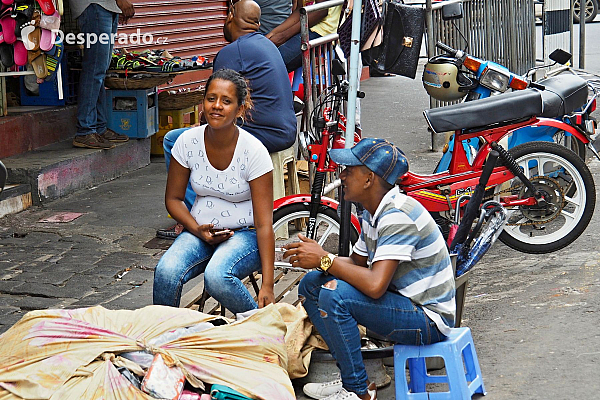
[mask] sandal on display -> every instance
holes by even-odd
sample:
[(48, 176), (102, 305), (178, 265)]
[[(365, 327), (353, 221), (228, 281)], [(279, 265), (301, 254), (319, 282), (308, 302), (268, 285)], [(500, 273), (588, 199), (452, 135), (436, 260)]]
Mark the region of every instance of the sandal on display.
[(37, 2), (45, 15), (53, 15), (56, 10), (52, 0), (37, 0)]
[(53, 48), (54, 52), (53, 56), (47, 54), (46, 59), (46, 63), (48, 72), (48, 76), (44, 80), (49, 81), (55, 78), (57, 70), (60, 65), (63, 55), (63, 45), (62, 41), (58, 41)]
[(44, 79), (48, 76), (48, 71), (46, 61), (46, 56), (43, 52), (40, 55), (31, 61), (31, 64), (34, 70), (36, 77), (40, 79)]
[[(2, 28), (2, 31), (4, 35), (4, 41), (9, 44), (11, 44), (15, 42), (17, 38), (15, 34), (16, 20), (10, 17), (10, 12), (6, 13), (6, 11), (0, 18), (0, 24)], [(6, 10), (12, 10), (10, 8)]]
[(41, 35), (39, 45), (43, 52), (44, 51), (50, 51), (54, 45), (55, 41), (55, 33), (49, 30), (45, 29), (41, 29)]
[(14, 49), (14, 60), (15, 64), (19, 66), (23, 66), (27, 64), (28, 58), (27, 50), (24, 45), (24, 44), (21, 40), (17, 40), (13, 45)]
[(9, 68), (13, 66), (14, 64), (14, 51), (13, 46), (6, 43), (1, 43), (0, 46), (0, 61), (4, 67)]
[(40, 44), (41, 32), (40, 28), (30, 25), (23, 28), (21, 32), (21, 37), (23, 42), (26, 49), (30, 51), (35, 51), (40, 48)]
[(42, 28), (50, 30), (58, 30), (60, 27), (60, 23), (61, 21), (60, 16), (58, 12), (55, 12), (54, 14), (50, 16), (45, 14), (41, 15), (39, 26)]
[(10, 5), (14, 3), (14, 0), (2, 0), (2, 4), (6, 5)]
[(38, 49), (39, 50), (33, 51), (28, 51), (28, 63), (31, 64), (34, 59), (35, 59), (42, 54), (42, 51)]

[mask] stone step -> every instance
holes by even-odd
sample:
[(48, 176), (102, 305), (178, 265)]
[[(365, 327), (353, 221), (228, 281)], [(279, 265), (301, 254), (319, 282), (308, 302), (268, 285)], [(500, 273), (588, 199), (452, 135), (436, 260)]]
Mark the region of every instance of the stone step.
[(48, 201), (60, 198), (79, 190), (89, 188), (98, 184), (112, 180), (126, 173), (150, 165), (150, 138), (144, 139), (132, 139), (125, 143), (118, 144), (115, 148), (108, 150), (100, 150), (76, 148), (72, 147), (72, 139), (51, 144), (28, 152), (3, 159), (8, 171), (8, 184), (30, 184), (32, 201), (36, 205)]
[(31, 185), (27, 184), (15, 184), (13, 185), (6, 185), (0, 194), (0, 218), (4, 217), (5, 215), (17, 213), (30, 207), (32, 204)]

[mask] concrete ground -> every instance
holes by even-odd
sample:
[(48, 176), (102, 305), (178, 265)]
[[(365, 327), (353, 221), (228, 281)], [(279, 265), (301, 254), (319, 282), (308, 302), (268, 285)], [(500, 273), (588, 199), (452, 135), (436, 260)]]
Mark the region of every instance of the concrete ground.
[[(532, 399), (547, 398), (564, 399), (597, 398), (599, 389), (600, 335), (597, 330), (600, 320), (600, 249), (594, 237), (600, 228), (600, 218), (597, 212), (584, 234), (567, 248), (552, 254), (532, 255), (517, 252), (498, 242), (474, 269), (469, 282), (463, 324), (472, 330), (489, 399)], [(143, 246), (154, 237), (155, 229), (168, 226), (172, 221), (166, 217), (163, 200), (166, 177), (162, 160), (154, 159), (150, 165), (114, 180), (0, 220), (0, 333), (5, 331), (28, 311), (38, 309), (101, 305), (113, 309), (132, 309), (151, 304), (153, 269), (163, 251)], [(429, 152), (430, 140), (421, 112), (429, 103), (420, 82), (400, 77), (371, 79), (361, 85), (368, 97), (363, 101), (362, 122), (364, 135), (389, 138), (406, 152), (415, 172), (430, 172), (441, 154)], [(79, 217), (69, 222), (40, 222), (59, 213), (82, 213)], [(394, 399), (393, 385), (379, 392), (379, 400)], [(589, 166), (595, 178), (600, 175), (600, 162), (591, 159)]]

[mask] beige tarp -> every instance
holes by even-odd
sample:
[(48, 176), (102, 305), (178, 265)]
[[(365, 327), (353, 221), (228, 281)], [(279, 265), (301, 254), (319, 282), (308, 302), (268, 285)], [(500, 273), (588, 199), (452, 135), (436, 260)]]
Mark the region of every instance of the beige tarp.
[(199, 385), (203, 382), (224, 384), (250, 397), (268, 400), (296, 399), (287, 370), (289, 353), (292, 357), (292, 377), (304, 376), (310, 360), (310, 351), (320, 343), (310, 336), (312, 328), (303, 308), (279, 304), (265, 307), (245, 320), (211, 328), (153, 347), (147, 342), (165, 332), (207, 321), (215, 317), (191, 310), (159, 306), (150, 306), (137, 310), (109, 310), (99, 307), (70, 310), (42, 310), (30, 312), (0, 337), (0, 399), (153, 399), (134, 387), (117, 370), (115, 366), (131, 366), (129, 361), (117, 356), (123, 352), (145, 350), (162, 355), (168, 365), (178, 365), (192, 384)]

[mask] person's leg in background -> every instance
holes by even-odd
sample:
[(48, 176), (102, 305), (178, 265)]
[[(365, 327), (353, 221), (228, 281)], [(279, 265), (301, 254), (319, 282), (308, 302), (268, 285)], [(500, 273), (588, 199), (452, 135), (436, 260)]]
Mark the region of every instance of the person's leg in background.
[[(107, 128), (107, 114), (106, 91), (103, 83), (100, 89), (96, 108), (97, 112), (97, 120), (96, 129), (97, 133), (110, 142), (127, 142), (130, 138), (126, 135), (117, 133)], [(113, 14), (113, 20), (110, 37), (116, 37), (118, 26), (119, 17), (118, 14)], [(106, 67), (104, 75), (109, 68), (112, 56), (114, 45), (114, 41), (110, 39), (110, 49), (108, 53), (109, 54), (106, 60)]]
[[(168, 173), (171, 157), (171, 151), (177, 139), (182, 133), (191, 127), (185, 127), (169, 131), (163, 138), (163, 145), (166, 168)], [(182, 225), (177, 223), (168, 228), (158, 229), (156, 233), (156, 237), (163, 239), (175, 239), (180, 234), (183, 229)], [(189, 182), (186, 191), (185, 199), (184, 201), (186, 206), (190, 211), (196, 197), (196, 193), (193, 190)]]
[[(80, 30), (86, 37), (79, 88), (77, 118), (77, 134), (73, 141), (73, 146), (77, 147), (99, 149), (109, 149), (116, 146), (99, 135), (98, 128), (98, 117), (99, 97), (104, 94), (104, 80), (112, 50), (110, 42), (110, 34), (118, 18), (117, 14), (106, 10), (100, 5), (94, 3), (89, 5), (79, 17), (78, 22)], [(109, 35), (108, 42), (101, 43), (98, 39), (102, 34)], [(95, 44), (90, 43), (95, 40)]]
[[(294, 71), (302, 66), (302, 62), (301, 39), (300, 34), (296, 34), (298, 35), (293, 36), (284, 43), (278, 47), (279, 51), (282, 56), (288, 72)], [(317, 33), (310, 31), (309, 35), (309, 39), (313, 40), (321, 36)]]

